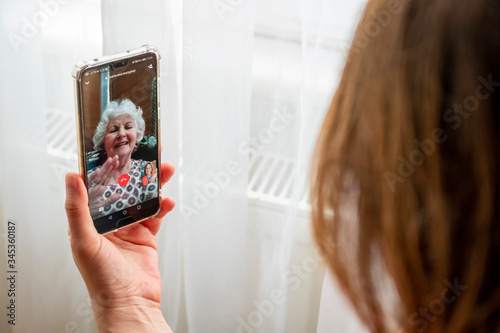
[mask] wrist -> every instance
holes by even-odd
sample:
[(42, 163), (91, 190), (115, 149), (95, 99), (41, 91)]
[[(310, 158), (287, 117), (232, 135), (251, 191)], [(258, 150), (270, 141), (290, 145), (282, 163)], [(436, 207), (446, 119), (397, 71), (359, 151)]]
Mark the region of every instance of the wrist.
[(125, 300), (115, 301), (111, 304), (101, 304), (92, 299), (92, 307), (97, 326), (100, 333), (111, 333), (118, 332), (122, 333), (143, 332), (150, 332), (154, 333), (158, 332), (172, 332), (165, 320), (161, 311), (159, 303), (152, 301), (139, 298), (133, 298)]

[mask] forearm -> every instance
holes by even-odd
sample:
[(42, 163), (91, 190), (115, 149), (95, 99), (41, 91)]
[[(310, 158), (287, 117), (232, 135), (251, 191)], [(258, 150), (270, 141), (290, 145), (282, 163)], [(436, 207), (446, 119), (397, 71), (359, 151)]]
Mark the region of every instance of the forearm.
[(125, 333), (147, 332), (156, 333), (172, 333), (172, 331), (166, 322), (159, 307), (149, 304), (135, 304), (113, 307), (104, 307), (96, 306), (93, 301), (93, 309), (97, 327), (100, 333), (116, 333), (114, 332)]

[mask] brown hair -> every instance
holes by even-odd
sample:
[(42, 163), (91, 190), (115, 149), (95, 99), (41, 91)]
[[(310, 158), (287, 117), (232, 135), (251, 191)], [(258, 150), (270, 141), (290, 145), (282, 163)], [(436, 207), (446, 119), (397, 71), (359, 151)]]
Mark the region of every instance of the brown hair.
[(370, 0), (356, 32), (342, 77), (320, 133), (313, 161), (311, 197), (315, 237), (340, 286), (354, 307), (359, 317), (371, 332), (456, 332), (491, 332), (500, 330), (500, 201), (499, 165), (500, 153), (499, 127), (500, 85), (500, 2), (492, 0)]

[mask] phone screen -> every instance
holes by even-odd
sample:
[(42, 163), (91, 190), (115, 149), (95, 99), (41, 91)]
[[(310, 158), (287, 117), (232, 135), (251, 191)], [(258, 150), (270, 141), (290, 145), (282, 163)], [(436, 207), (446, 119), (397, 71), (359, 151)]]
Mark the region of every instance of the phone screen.
[(157, 58), (155, 53), (146, 53), (134, 57), (88, 68), (81, 73), (81, 122), (83, 130), (82, 143), (85, 157), (84, 168), (89, 200), (89, 209), (97, 230), (102, 233), (133, 223), (156, 213), (159, 208), (159, 130), (159, 123), (157, 99)]

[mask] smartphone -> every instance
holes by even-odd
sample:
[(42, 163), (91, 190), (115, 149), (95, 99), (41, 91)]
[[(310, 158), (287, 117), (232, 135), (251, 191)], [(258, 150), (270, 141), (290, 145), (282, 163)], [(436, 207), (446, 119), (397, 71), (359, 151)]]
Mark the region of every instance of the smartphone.
[(86, 185), (89, 198), (89, 210), (97, 231), (102, 234), (154, 217), (159, 213), (161, 197), (160, 171), (161, 167), (160, 154), (159, 52), (154, 46), (145, 45), (140, 48), (115, 55), (87, 61), (75, 65), (73, 72), (75, 95), (79, 164), (80, 172)]

